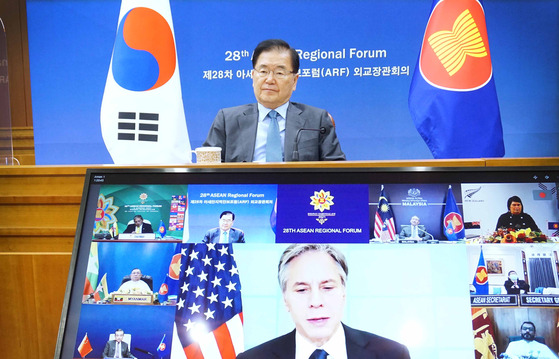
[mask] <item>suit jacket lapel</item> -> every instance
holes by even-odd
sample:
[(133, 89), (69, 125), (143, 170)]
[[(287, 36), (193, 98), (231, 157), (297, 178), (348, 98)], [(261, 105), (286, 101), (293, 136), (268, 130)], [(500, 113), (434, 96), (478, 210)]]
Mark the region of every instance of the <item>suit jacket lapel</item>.
[(346, 339), (346, 348), (348, 359), (359, 359), (363, 358), (372, 359), (378, 359), (376, 354), (365, 349), (367, 342), (358, 332), (350, 328), (345, 325), (343, 325), (345, 335)]
[(238, 119), (238, 123), (240, 134), (239, 139), (242, 144), (239, 148), (240, 153), (246, 153), (247, 157), (243, 160), (247, 162), (252, 162), (254, 154), (254, 149), (255, 145), (258, 121), (258, 112), (256, 104), (248, 104), (247, 107), (239, 117)]
[(210, 243), (219, 243), (221, 234), (221, 231), (219, 227), (212, 233)]
[(286, 124), (286, 130), (284, 142), (284, 155), (285, 161), (291, 161), (294, 147), (295, 139), (298, 130), (304, 127), (305, 122), (305, 118), (301, 116), (302, 110), (294, 104), (290, 103), (288, 107), (287, 113)]
[(273, 359), (295, 359), (295, 330), (284, 336), (280, 342), (276, 343), (277, 344), (272, 353), (274, 355)]

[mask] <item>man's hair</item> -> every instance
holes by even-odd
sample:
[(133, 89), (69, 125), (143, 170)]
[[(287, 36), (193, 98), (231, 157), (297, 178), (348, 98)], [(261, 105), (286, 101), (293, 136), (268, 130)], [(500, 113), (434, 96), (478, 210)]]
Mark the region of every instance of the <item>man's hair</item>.
[(522, 208), (521, 207), (521, 212), (524, 212), (524, 207), (522, 203), (522, 201), (519, 197), (515, 195), (515, 196), (510, 197), (507, 202), (507, 210), (511, 211), (510, 210), (510, 207), (512, 203), (513, 202), (517, 202), (521, 204)]
[(115, 330), (115, 334), (118, 332), (123, 332), (124, 334), (124, 330), (120, 328), (119, 328)]
[(536, 327), (534, 323), (530, 321), (526, 321), (522, 323), (520, 329), (521, 331), (522, 329), (522, 327), (526, 324), (532, 325), (534, 329), (534, 331), (536, 331)]
[(134, 219), (138, 218), (143, 220), (143, 217), (140, 215), (136, 215), (135, 214)]
[(511, 273), (516, 273), (516, 271), (514, 270), (512, 270), (508, 272), (508, 276), (510, 277)]
[(233, 215), (232, 216), (232, 220), (235, 220), (235, 214), (233, 212), (229, 211), (224, 211), (220, 214), (219, 218), (221, 219), (224, 215), (229, 214)]
[(295, 49), (290, 46), (286, 41), (279, 39), (269, 39), (261, 42), (257, 45), (253, 53), (252, 60), (253, 68), (255, 68), (259, 57), (263, 52), (272, 51), (288, 51), (291, 56), (292, 68), (293, 73), (298, 73), (299, 69), (299, 56)]
[(344, 254), (333, 246), (326, 244), (292, 244), (284, 251), (280, 259), (278, 267), (278, 279), (282, 292), (285, 292), (287, 284), (287, 273), (289, 265), (291, 261), (304, 253), (312, 251), (323, 252), (331, 256), (337, 265), (342, 283), (345, 287), (346, 284), (348, 269), (347, 263)]

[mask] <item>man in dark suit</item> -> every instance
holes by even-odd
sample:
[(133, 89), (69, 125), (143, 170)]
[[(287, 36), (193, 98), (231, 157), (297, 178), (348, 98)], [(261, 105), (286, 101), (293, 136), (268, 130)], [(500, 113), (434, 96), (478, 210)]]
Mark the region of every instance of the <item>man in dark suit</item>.
[(299, 54), (283, 40), (265, 40), (259, 44), (254, 51), (252, 59), (253, 68), (252, 73), (254, 93), (258, 103), (223, 109), (219, 111), (202, 146), (221, 147), (222, 162), (277, 162), (298, 160), (307, 161), (346, 160), (341, 148), (335, 130), (333, 120), (327, 111), (314, 107), (288, 101), (297, 85), (299, 66)]
[(109, 340), (106, 344), (103, 353), (103, 358), (135, 358), (130, 352), (127, 343), (123, 341), (124, 335), (124, 331), (121, 329), (117, 329), (115, 332), (115, 340)]
[(520, 294), (527, 293), (531, 290), (529, 284), (525, 281), (519, 279), (517, 273), (513, 270), (514, 271), (509, 271), (508, 275), (508, 279), (506, 280), (504, 284), (507, 294)]
[(219, 221), (219, 227), (214, 228), (207, 231), (204, 237), (203, 243), (245, 243), (244, 234), (242, 230), (232, 227), (235, 219), (235, 214), (230, 211), (225, 211), (221, 213)]
[(144, 222), (143, 217), (140, 215), (136, 215), (134, 218), (134, 222), (133, 224), (129, 224), (123, 233), (154, 233), (151, 224), (145, 223)]
[(281, 258), (278, 268), (278, 276), (285, 304), (295, 324), (295, 330), (287, 334), (267, 342), (238, 355), (237, 359), (291, 359), (300, 358), (319, 359), (346, 357), (350, 359), (410, 359), (409, 352), (405, 346), (392, 340), (370, 333), (350, 328), (341, 322), (346, 295), (345, 286), (348, 269), (344, 255), (334, 247), (326, 244), (293, 244), (286, 249)]
[(425, 230), (425, 226), (419, 224), (420, 220), (418, 216), (412, 216), (410, 220), (410, 225), (406, 225), (402, 226), (402, 229), (399, 235), (400, 238), (415, 238), (424, 239), (427, 235)]

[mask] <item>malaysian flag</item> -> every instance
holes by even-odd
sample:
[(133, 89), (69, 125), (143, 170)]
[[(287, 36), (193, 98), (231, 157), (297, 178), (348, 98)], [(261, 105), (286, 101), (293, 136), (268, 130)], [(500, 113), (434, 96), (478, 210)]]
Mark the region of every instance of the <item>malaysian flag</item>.
[(179, 293), (175, 319), (175, 326), (171, 358), (204, 359), (233, 359), (244, 350), (243, 324), (241, 294), (241, 286), (238, 270), (234, 259), (232, 244), (199, 244), (183, 244), (181, 252), (182, 256), (182, 268), (179, 285)]
[(393, 214), (391, 210), (386, 196), (384, 190), (384, 186), (381, 186), (381, 190), (378, 207), (375, 215), (374, 236), (375, 238), (380, 239), (384, 242), (389, 241), (395, 240), (395, 227)]

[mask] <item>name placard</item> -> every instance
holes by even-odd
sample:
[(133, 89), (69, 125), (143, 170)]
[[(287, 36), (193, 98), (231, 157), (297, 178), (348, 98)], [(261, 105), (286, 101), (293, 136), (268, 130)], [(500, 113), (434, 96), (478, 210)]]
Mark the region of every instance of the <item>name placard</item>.
[(144, 305), (148, 305), (153, 304), (154, 299), (152, 294), (126, 294), (112, 293), (112, 304), (129, 304)]
[(119, 240), (155, 240), (155, 233), (120, 233), (118, 237)]
[(490, 307), (494, 306), (498, 307), (503, 306), (518, 306), (518, 299), (517, 295), (471, 295), (471, 307)]
[(536, 294), (532, 295), (530, 294), (521, 295), (521, 306), (530, 306), (551, 307), (549, 306), (555, 307), (559, 307), (559, 295), (546, 295)]

